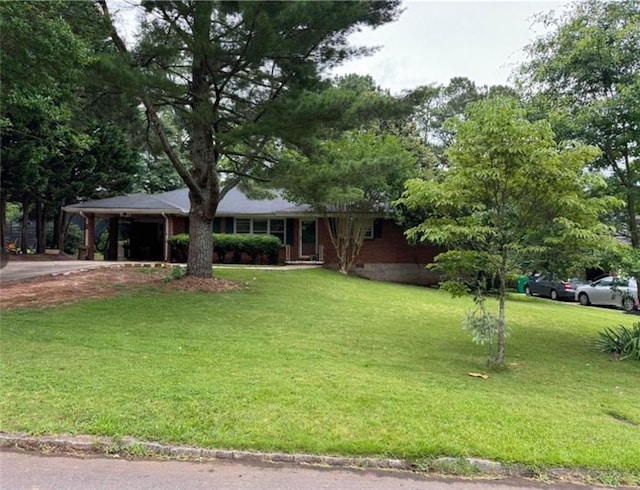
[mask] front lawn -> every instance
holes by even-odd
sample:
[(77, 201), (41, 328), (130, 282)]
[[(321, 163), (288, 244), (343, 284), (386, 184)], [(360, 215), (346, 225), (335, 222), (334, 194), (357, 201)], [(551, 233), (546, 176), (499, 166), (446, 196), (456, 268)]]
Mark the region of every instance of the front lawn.
[(3, 312), (1, 322), (1, 431), (40, 434), (61, 433), (124, 436), (193, 446), (349, 455), (382, 455), (416, 459), (440, 456), (473, 456), (540, 467), (580, 467), (640, 472), (640, 362), (615, 362), (592, 347), (598, 331), (607, 326), (631, 325), (637, 318), (615, 311), (521, 297), (506, 304), (512, 334), (507, 340), (506, 370), (489, 373), (488, 380), (470, 377), (468, 372), (485, 372), (486, 347), (475, 345), (461, 328), (461, 317), (473, 303), (433, 289), (380, 283), (345, 277), (325, 270), (271, 271), (217, 269), (218, 276), (248, 283), (246, 290), (216, 294), (148, 291), (52, 309)]

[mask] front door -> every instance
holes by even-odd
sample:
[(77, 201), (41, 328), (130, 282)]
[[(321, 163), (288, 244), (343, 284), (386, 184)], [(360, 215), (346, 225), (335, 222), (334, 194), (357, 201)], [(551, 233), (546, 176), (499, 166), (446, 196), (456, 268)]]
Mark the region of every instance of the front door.
[(304, 220), (300, 220), (300, 245), (299, 249), (301, 258), (307, 258), (317, 256), (317, 220)]

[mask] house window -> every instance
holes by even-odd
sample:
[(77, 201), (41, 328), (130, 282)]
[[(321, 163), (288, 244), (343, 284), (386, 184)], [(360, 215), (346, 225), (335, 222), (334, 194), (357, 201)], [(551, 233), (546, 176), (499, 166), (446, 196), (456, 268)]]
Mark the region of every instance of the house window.
[[(364, 233), (364, 239), (371, 239), (376, 238), (376, 235), (374, 229), (374, 221), (370, 221)], [(335, 234), (336, 232), (337, 234), (336, 227), (337, 227), (336, 218), (329, 218), (329, 225)]]
[(235, 233), (242, 234), (247, 234), (251, 233), (251, 219), (240, 219), (236, 218), (235, 223)]
[(285, 244), (285, 219), (270, 219), (270, 234), (279, 238), (281, 243)]
[(252, 233), (257, 234), (267, 234), (268, 232), (269, 224), (267, 219), (254, 219), (253, 222), (253, 228)]
[(366, 239), (373, 239), (374, 237), (374, 226), (372, 221), (365, 232), (364, 237)]
[(282, 244), (283, 242), (284, 244), (286, 233), (285, 219), (235, 218), (235, 233), (242, 234), (270, 234), (279, 238)]

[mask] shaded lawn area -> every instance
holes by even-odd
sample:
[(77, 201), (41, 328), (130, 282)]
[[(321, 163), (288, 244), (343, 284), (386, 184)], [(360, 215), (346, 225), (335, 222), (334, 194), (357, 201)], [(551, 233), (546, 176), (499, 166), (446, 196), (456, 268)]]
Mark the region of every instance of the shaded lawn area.
[(615, 362), (592, 347), (598, 331), (607, 326), (631, 325), (636, 318), (614, 311), (521, 297), (508, 302), (507, 317), (513, 332), (507, 340), (507, 370), (489, 373), (488, 381), (468, 376), (469, 371), (485, 371), (486, 347), (476, 346), (461, 328), (463, 313), (472, 307), (471, 299), (454, 299), (441, 291), (348, 278), (326, 270), (270, 271), (222, 269), (215, 275), (249, 283), (246, 290), (222, 293), (162, 292), (147, 289), (134, 294), (51, 309), (2, 312), (1, 326), (0, 431), (39, 434), (63, 433), (120, 436), (205, 447), (415, 458), (442, 456), (474, 456), (535, 466), (589, 467), (594, 469), (640, 471), (640, 362)]

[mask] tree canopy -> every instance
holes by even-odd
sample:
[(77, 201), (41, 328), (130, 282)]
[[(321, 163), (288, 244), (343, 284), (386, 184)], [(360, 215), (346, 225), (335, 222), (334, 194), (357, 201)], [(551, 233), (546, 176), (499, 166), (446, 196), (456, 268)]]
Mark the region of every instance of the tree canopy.
[(339, 137), (318, 141), (303, 154), (289, 151), (281, 163), (280, 176), (273, 182), (284, 189), (285, 194), (291, 201), (308, 204), (325, 218), (329, 234), (337, 254), (340, 272), (346, 273), (350, 271), (363, 243), (366, 233), (372, 230), (374, 219), (387, 214), (391, 201), (399, 197), (404, 182), (415, 168), (415, 159), (398, 137), (392, 134), (382, 134), (371, 128), (343, 132)]
[(454, 143), (454, 135), (451, 129), (446, 124), (447, 120), (454, 117), (464, 117), (467, 107), (473, 103), (491, 96), (500, 95), (516, 96), (515, 90), (505, 86), (479, 86), (473, 81), (465, 77), (454, 77), (445, 85), (431, 85), (420, 87), (414, 91), (413, 96), (416, 102), (415, 119), (418, 127), (422, 134), (425, 141), (433, 150), (437, 156), (442, 167), (446, 167), (448, 163), (445, 153), (447, 148)]
[(573, 139), (599, 147), (602, 155), (592, 163), (592, 168), (612, 177), (610, 189), (625, 200), (625, 216), (618, 224), (618, 231), (628, 236), (634, 248), (640, 247), (637, 210), (640, 203), (640, 92), (640, 3), (636, 0), (620, 2), (614, 1), (586, 0), (575, 4), (559, 15), (551, 14), (539, 19), (551, 30), (528, 47), (529, 61), (521, 67), (521, 79), (531, 89), (535, 105), (552, 121), (555, 130), (561, 139)]
[[(211, 227), (221, 195), (240, 180), (278, 164), (273, 154), (274, 142), (305, 131), (312, 131), (315, 122), (325, 118), (339, 120), (341, 111), (336, 107), (316, 112), (305, 111), (303, 104), (291, 102), (302, 95), (323, 88), (322, 71), (353, 56), (365, 54), (368, 50), (348, 45), (347, 36), (362, 26), (378, 26), (394, 19), (399, 12), (399, 0), (355, 2), (211, 2), (143, 2), (146, 14), (140, 42), (130, 51), (112, 25), (112, 39), (122, 55), (113, 64), (145, 106), (147, 116), (172, 164), (190, 191), (190, 246), (187, 270), (190, 275), (210, 277), (213, 252)], [(185, 130), (189, 140), (189, 159), (180, 158), (166, 136), (165, 126), (158, 116), (158, 108), (170, 105), (185, 122)], [(111, 19), (107, 1), (99, 0), (102, 11), (109, 24)]]
[[(545, 121), (530, 122), (521, 106), (514, 99), (497, 97), (474, 103), (468, 110), (464, 120), (459, 119), (450, 124), (456, 140), (447, 153), (451, 165), (440, 181), (415, 179), (408, 181), (401, 203), (410, 210), (426, 207), (432, 211), (425, 220), (406, 232), (410, 238), (447, 247), (449, 251), (436, 257), (444, 265), (473, 263), (477, 270), (497, 274), (499, 281), (499, 313), (497, 319), (498, 350), (493, 363), (502, 364), (505, 352), (505, 314), (506, 278), (509, 273), (522, 267), (524, 258), (543, 256), (550, 250), (556, 252), (574, 246), (586, 252), (574, 266), (588, 264), (592, 252), (611, 240), (610, 230), (598, 220), (612, 202), (606, 199), (589, 198), (585, 194), (584, 166), (598, 156), (598, 150), (593, 147), (574, 145), (558, 147), (549, 123)], [(457, 267), (444, 267), (451, 272)]]
[(2, 205), (1, 222), (5, 222), (5, 206), (7, 201), (21, 202), (23, 210), (23, 249), (27, 247), (26, 238), (26, 225), (30, 210), (36, 211), (37, 249), (44, 252), (44, 220), (53, 217), (55, 242), (63, 243), (61, 206), (82, 199), (102, 197), (117, 192), (127, 192), (135, 175), (137, 158), (125, 135), (123, 121), (131, 119), (121, 103), (105, 102), (109, 98), (100, 88), (96, 74), (100, 52), (105, 49), (104, 41), (106, 32), (96, 7), (92, 2), (8, 2), (0, 3), (2, 79), (0, 124), (2, 131), (1, 161), (2, 183), (1, 201)]

